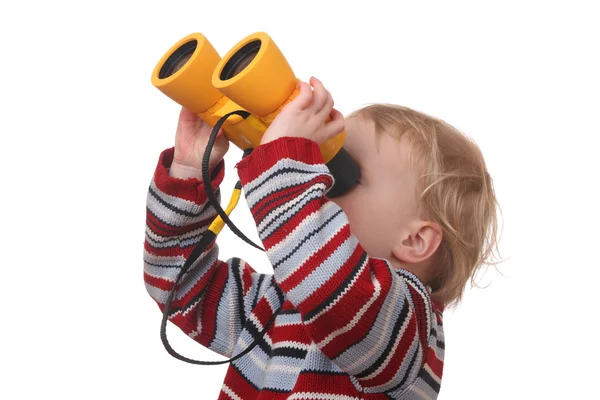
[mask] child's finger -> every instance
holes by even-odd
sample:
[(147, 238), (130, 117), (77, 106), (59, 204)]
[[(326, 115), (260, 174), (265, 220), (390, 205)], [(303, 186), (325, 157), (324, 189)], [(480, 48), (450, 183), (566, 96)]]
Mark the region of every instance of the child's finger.
[(291, 103), (293, 103), (298, 109), (303, 110), (309, 107), (313, 100), (313, 95), (312, 90), (309, 84), (301, 81), (299, 84), (300, 93), (293, 99)]
[(333, 98), (328, 90), (325, 90), (327, 95), (325, 104), (323, 106), (320, 111), (318, 111), (317, 115), (322, 118), (323, 118), (323, 120), (328, 116), (329, 116), (332, 111), (334, 105), (334, 101)]
[(314, 88), (314, 98), (312, 106), (311, 106), (315, 113), (319, 113), (325, 105), (327, 101), (327, 95), (328, 93), (321, 81), (314, 77), (311, 76), (310, 83)]
[(342, 132), (345, 128), (345, 120), (343, 114), (336, 109), (332, 109), (330, 114), (331, 120), (325, 123), (323, 130), (323, 134), (325, 137), (325, 141), (337, 135)]

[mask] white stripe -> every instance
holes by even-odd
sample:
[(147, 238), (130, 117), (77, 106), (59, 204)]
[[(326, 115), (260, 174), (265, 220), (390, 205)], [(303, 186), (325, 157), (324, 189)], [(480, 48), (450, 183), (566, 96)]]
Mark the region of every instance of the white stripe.
[[(328, 224), (335, 228), (334, 232), (331, 228), (324, 230), (316, 236), (313, 235), (310, 240), (305, 241), (302, 246), (292, 253), (289, 252), (298, 245), (300, 241), (312, 233), (317, 227), (321, 227), (325, 220), (329, 220), (339, 209), (334, 203), (329, 202), (322, 205), (320, 209), (306, 216), (294, 230), (282, 240), (272, 246), (269, 250), (269, 256), (273, 265), (279, 265), (282, 259), (286, 258), (285, 264), (295, 266), (303, 264), (306, 258), (306, 254), (310, 254), (318, 252), (325, 243), (317, 242), (318, 238), (326, 232), (329, 240), (335, 236), (347, 223), (347, 216), (342, 212), (336, 217), (332, 219)], [(296, 270), (296, 268), (288, 268), (289, 270), (282, 270), (278, 277), (278, 282), (282, 283), (292, 275)], [(355, 240), (351, 234), (349, 240)]]
[(322, 315), (326, 313), (343, 298), (346, 294), (354, 285), (361, 274), (368, 264), (369, 258), (367, 257), (357, 273), (356, 274), (353, 279), (343, 292), (337, 297), (323, 310), (310, 319), (305, 321), (305, 324), (309, 324), (316, 320)]
[[(200, 213), (204, 205), (199, 205), (181, 198), (170, 196), (160, 191), (154, 184), (152, 187), (157, 195), (156, 197), (148, 191), (147, 202), (147, 207), (154, 216), (162, 222), (172, 226), (176, 226), (180, 227), (206, 219), (217, 214), (213, 207), (206, 207), (202, 213)], [(170, 209), (163, 203), (158, 200), (157, 197), (161, 199), (169, 205), (179, 210), (183, 210), (193, 216), (185, 215), (175, 210)]]
[(338, 394), (333, 394), (310, 392), (302, 392), (298, 393), (294, 393), (286, 399), (291, 400), (298, 399), (305, 400), (359, 400), (362, 398), (357, 397)]
[(223, 384), (222, 391), (228, 395), (230, 397), (235, 400), (244, 400), (240, 397), (234, 392), (225, 384)]
[(425, 370), (429, 372), (430, 376), (439, 384), (441, 385), (441, 380), (431, 369), (428, 364), (425, 364)]
[[(354, 235), (351, 235), (332, 252), (327, 252), (327, 256), (320, 265), (315, 268), (292, 289), (287, 291), (288, 298), (292, 300), (296, 304), (302, 304), (307, 298), (311, 296), (337, 273), (341, 266), (345, 265), (348, 261), (353, 256), (358, 245), (358, 241)], [(322, 250), (314, 248), (320, 246), (324, 247), (330, 244), (333, 239), (344, 226), (335, 224), (334, 226), (340, 227), (333, 233), (327, 232), (327, 240), (323, 236), (325, 232), (319, 234), (306, 241), (304, 247), (297, 250), (297, 253), (303, 254), (305, 258), (307, 253), (312, 255)], [(289, 268), (291, 270), (295, 272), (296, 268)], [(307, 262), (303, 260), (301, 265)], [(345, 215), (341, 214), (344, 219)]]
[(374, 282), (375, 290), (374, 294), (369, 300), (359, 311), (351, 321), (345, 326), (333, 332), (320, 342), (318, 344), (319, 347), (323, 347), (330, 343), (334, 338), (344, 333), (349, 331), (355, 327), (357, 323), (374, 302), (378, 298), (381, 293), (381, 286), (378, 280), (375, 278)]
[[(266, 370), (279, 372), (297, 375), (301, 372), (302, 366), (295, 367), (285, 364), (283, 365), (275, 363), (277, 362), (271, 357), (267, 358), (266, 363), (250, 351), (250, 352), (245, 355), (245, 357), (250, 357), (259, 368), (263, 370), (262, 374), (266, 374)], [(241, 336), (238, 343), (242, 345), (245, 350), (249, 345)]]
[[(270, 210), (268, 214), (261, 220), (257, 226), (257, 230), (261, 239), (262, 239), (268, 236), (274, 231), (279, 229), (284, 222), (283, 221), (287, 220), (292, 216), (297, 214), (300, 210), (306, 206), (306, 204), (322, 197), (322, 194), (317, 191), (309, 195), (304, 194), (296, 197), (292, 200), (287, 202), (276, 208)], [(316, 186), (326, 187), (322, 184), (317, 184)]]
[[(375, 335), (379, 339), (377, 343), (369, 346), (370, 350), (364, 354), (353, 363), (345, 367), (345, 371), (350, 371), (356, 374), (360, 372), (359, 366), (362, 364), (372, 365), (373, 359), (377, 359), (377, 355), (383, 352), (383, 346), (387, 345), (387, 335), (383, 333), (388, 333), (394, 328), (390, 326), (392, 324), (391, 319), (392, 321), (393, 312), (400, 312), (397, 308), (391, 305), (397, 304), (402, 293), (401, 290), (392, 290), (392, 299), (390, 299), (387, 309), (387, 313), (385, 316), (385, 322), (381, 330), (381, 334)], [(354, 358), (356, 351), (350, 355)], [(400, 286), (392, 284), (392, 288)], [(375, 324), (378, 321), (374, 321)]]
[[(249, 192), (258, 187), (254, 192), (250, 194), (247, 198), (248, 203), (252, 206), (259, 200), (277, 189), (282, 187), (282, 180), (287, 180), (295, 185), (305, 183), (313, 179), (317, 176), (323, 174), (328, 174), (329, 170), (326, 166), (319, 164), (309, 164), (289, 158), (283, 158), (266, 171), (262, 173), (255, 179), (249, 182), (244, 185), (244, 191)], [(289, 172), (279, 175), (275, 178), (269, 178), (268, 182), (266, 179), (280, 170), (291, 167), (303, 171), (301, 172)]]
[(272, 347), (274, 351), (274, 349), (282, 347), (289, 347), (308, 351), (311, 346), (311, 344), (306, 344), (298, 342), (292, 341), (280, 341), (275, 343), (276, 344)]
[[(283, 159), (268, 170), (262, 173), (259, 177), (245, 185), (244, 190), (247, 193), (253, 191), (247, 197), (247, 202), (252, 206), (262, 199), (274, 193), (291, 186), (301, 185), (312, 180), (318, 173), (306, 168), (308, 165), (303, 163), (299, 164), (295, 161), (287, 159)], [(287, 167), (291, 167), (302, 170), (304, 172), (288, 172), (280, 174), (275, 177), (272, 176)], [(282, 163), (283, 160), (287, 160), (287, 163)], [(293, 161), (297, 165), (291, 165)]]

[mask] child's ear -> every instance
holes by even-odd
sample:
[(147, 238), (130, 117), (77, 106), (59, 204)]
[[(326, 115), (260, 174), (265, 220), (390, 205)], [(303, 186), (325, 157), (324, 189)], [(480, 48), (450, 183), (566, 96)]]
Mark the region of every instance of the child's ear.
[(393, 247), (392, 252), (396, 258), (405, 263), (412, 264), (419, 263), (426, 260), (433, 255), (440, 245), (442, 238), (442, 231), (439, 225), (435, 223), (427, 221), (418, 221), (411, 225), (408, 231), (402, 236), (397, 244)]

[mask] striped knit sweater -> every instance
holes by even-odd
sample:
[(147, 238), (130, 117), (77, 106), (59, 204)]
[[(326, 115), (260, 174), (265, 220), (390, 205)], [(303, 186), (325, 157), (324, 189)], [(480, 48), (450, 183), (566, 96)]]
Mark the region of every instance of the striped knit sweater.
[[(232, 357), (251, 345), (273, 313), (282, 305), (282, 310), (264, 337), (252, 351), (229, 365), (219, 399), (304, 399), (308, 400), (395, 399), (436, 399), (440, 388), (444, 354), (441, 305), (433, 303), (425, 286), (411, 272), (392, 268), (388, 261), (369, 257), (350, 231), (347, 218), (340, 208), (323, 195), (334, 183), (315, 142), (307, 139), (285, 137), (260, 146), (236, 165), (246, 199), (256, 223), (258, 232), (273, 268), (273, 274), (260, 274), (238, 257), (224, 261), (218, 260), (218, 246), (215, 240), (181, 280), (168, 319), (197, 342), (226, 357)], [(144, 249), (144, 277), (147, 291), (162, 309), (179, 269), (217, 213), (208, 202), (201, 180), (193, 178), (183, 180), (167, 175), (175, 150), (171, 148), (162, 152), (147, 196), (147, 219)], [(219, 186), (224, 176), (224, 164), (222, 160), (212, 175), (212, 185), (220, 200)]]

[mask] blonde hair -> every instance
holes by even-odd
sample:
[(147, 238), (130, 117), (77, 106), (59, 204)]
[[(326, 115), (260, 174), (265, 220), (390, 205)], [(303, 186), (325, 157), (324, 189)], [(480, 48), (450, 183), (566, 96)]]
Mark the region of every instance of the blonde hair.
[(494, 263), (489, 260), (498, 247), (497, 236), (498, 224), (496, 210), (497, 202), (493, 186), (482, 153), (474, 141), (444, 121), (402, 106), (387, 104), (372, 104), (355, 111), (349, 117), (358, 116), (368, 118), (374, 122), (378, 140), (382, 134), (386, 133), (399, 140), (405, 138), (410, 145), (410, 160), (418, 174), (416, 193), (421, 216), (440, 225), (442, 232), (442, 241), (436, 253), (438, 268), (429, 284), (432, 289), (432, 298), (446, 305), (457, 305), (462, 298), (466, 283), (470, 280), (473, 286), (476, 274), (482, 266)]

